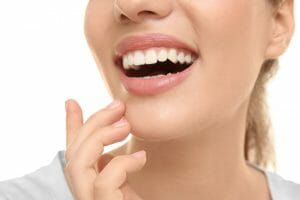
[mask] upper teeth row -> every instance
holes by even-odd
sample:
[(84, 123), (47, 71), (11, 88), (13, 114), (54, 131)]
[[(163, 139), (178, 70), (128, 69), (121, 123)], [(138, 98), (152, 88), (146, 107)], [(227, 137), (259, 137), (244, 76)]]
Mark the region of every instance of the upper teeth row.
[(165, 62), (167, 59), (176, 64), (178, 62), (181, 64), (185, 63), (190, 64), (194, 61), (194, 57), (191, 53), (176, 49), (172, 48), (162, 48), (158, 49), (152, 48), (142, 51), (143, 50), (138, 50), (128, 53), (122, 57), (123, 66), (126, 70), (131, 68), (135, 69), (139, 69), (141, 64), (142, 65), (149, 64), (154, 64), (158, 62)]

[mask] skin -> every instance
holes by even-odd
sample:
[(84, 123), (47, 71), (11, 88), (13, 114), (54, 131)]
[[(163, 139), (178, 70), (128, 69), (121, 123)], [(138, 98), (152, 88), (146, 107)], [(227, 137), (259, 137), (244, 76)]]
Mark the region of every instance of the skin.
[[(89, 200), (96, 199), (106, 200), (129, 199), (159, 200), (164, 199), (207, 199), (216, 200), (255, 199), (262, 200), (271, 199), (266, 178), (263, 173), (248, 165), (244, 157), (245, 121), (249, 98), (263, 62), (268, 59), (276, 58), (284, 52), (291, 38), (294, 29), (293, 0), (288, 0), (278, 9), (274, 11), (271, 4), (263, 0), (228, 0), (224, 1), (214, 0), (207, 1), (185, 0), (166, 0), (157, 2), (145, 0), (120, 0), (116, 2), (109, 0), (90, 0), (86, 8), (85, 25), (85, 35), (101, 74), (112, 97), (121, 101), (114, 109), (102, 108), (83, 123), (81, 106), (74, 100), (68, 100), (66, 118), (67, 136), (66, 161), (65, 174), (75, 199)], [(129, 93), (123, 88), (112, 59), (117, 42), (126, 35), (158, 32), (176, 36), (198, 50), (199, 57), (196, 68), (184, 82), (168, 91), (154, 96), (139, 96)], [(102, 156), (104, 146), (123, 140), (131, 132), (132, 139), (124, 145)], [(129, 154), (145, 149), (147, 154), (135, 159)], [(121, 119), (122, 126), (117, 128), (111, 125)]]

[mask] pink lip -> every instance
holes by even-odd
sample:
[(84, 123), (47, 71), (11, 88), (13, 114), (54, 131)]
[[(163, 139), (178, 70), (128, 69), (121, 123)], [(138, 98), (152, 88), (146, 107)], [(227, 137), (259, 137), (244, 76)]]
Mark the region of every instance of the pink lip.
[(199, 57), (196, 52), (193, 48), (181, 41), (172, 36), (162, 34), (158, 33), (153, 33), (149, 34), (130, 36), (123, 39), (117, 45), (115, 49), (116, 50), (116, 54), (114, 58), (115, 63), (120, 66), (118, 72), (119, 72), (121, 81), (124, 86), (128, 92), (138, 95), (154, 95), (165, 91), (172, 88), (179, 84), (187, 78), (191, 71), (195, 67), (196, 59), (193, 64), (184, 70), (175, 74), (171, 74), (159, 77), (148, 78), (136, 77), (130, 77), (126, 76), (124, 70), (122, 66), (121, 61), (122, 56), (128, 52), (138, 50), (142, 50), (154, 47), (160, 47), (173, 48), (185, 50), (192, 53), (195, 57)]
[(191, 47), (173, 36), (171, 36), (159, 33), (148, 33), (150, 34), (129, 36), (121, 40), (117, 45), (115, 49), (118, 57), (122, 56), (128, 52), (136, 50), (142, 50), (147, 49), (153, 47), (162, 47), (173, 48), (182, 49), (192, 53), (196, 55), (196, 50)]

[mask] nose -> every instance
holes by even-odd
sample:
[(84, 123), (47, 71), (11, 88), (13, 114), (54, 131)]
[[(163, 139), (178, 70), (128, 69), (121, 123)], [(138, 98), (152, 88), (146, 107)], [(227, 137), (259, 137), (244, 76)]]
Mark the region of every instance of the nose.
[(153, 18), (157, 19), (159, 18), (163, 18), (170, 14), (170, 13), (172, 9), (172, 5), (171, 4), (172, 0), (115, 0), (114, 3), (114, 15), (117, 22), (122, 23), (130, 23), (128, 22), (140, 23), (147, 18)]

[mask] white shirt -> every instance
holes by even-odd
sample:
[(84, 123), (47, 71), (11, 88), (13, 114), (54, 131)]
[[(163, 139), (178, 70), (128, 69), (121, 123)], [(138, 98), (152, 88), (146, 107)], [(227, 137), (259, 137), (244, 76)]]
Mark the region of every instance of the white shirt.
[[(0, 182), (0, 200), (73, 200), (72, 194), (69, 189), (64, 175), (63, 170), (65, 164), (64, 155), (65, 150), (59, 150), (50, 164), (40, 168), (33, 172), (25, 175), (21, 177), (17, 177), (12, 179), (6, 180)], [(284, 179), (275, 173), (265, 170), (264, 170), (253, 164), (248, 163), (259, 170), (264, 172), (267, 178), (268, 184), (271, 194), (273, 200), (300, 200), (300, 184)]]

